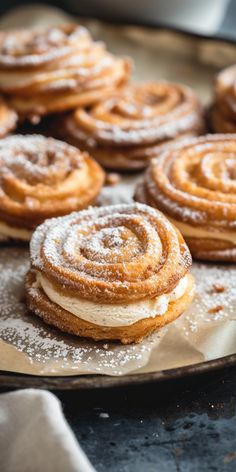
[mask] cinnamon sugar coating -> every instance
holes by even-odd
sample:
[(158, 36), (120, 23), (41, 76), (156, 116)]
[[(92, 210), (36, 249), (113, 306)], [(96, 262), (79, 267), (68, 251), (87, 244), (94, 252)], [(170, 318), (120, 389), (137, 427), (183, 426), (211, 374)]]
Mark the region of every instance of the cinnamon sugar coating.
[(104, 173), (97, 163), (88, 155), (69, 145), (52, 138), (48, 138), (38, 135), (31, 135), (25, 136), (17, 135), (0, 140), (0, 221), (17, 228), (33, 229), (47, 218), (54, 216), (63, 215), (88, 206), (95, 200), (102, 186), (104, 179)]
[(118, 58), (107, 52), (104, 44), (94, 42), (86, 28), (75, 25), (64, 25), (38, 31), (24, 30), (5, 32), (0, 33), (0, 91), (7, 95), (9, 102), (18, 112), (22, 119), (27, 118), (35, 122), (39, 121), (41, 116), (57, 112), (69, 110), (81, 105), (89, 105), (117, 86), (121, 85), (127, 81), (130, 73), (130, 61)]
[(159, 147), (164, 143), (179, 139), (189, 135), (197, 135), (203, 132), (204, 128), (202, 109), (198, 99), (193, 91), (184, 85), (161, 82), (150, 82), (137, 85), (131, 85), (114, 93), (97, 103), (89, 107), (81, 107), (57, 123), (59, 136), (71, 143), (89, 151), (104, 167), (116, 170), (134, 170), (141, 169), (147, 166), (151, 158), (156, 156), (159, 151)]
[[(26, 279), (26, 295), (28, 308), (49, 324), (53, 325), (66, 332), (96, 340), (119, 340), (123, 343), (139, 342), (147, 335), (177, 318), (190, 304), (194, 294), (193, 278), (188, 272), (191, 262), (190, 253), (180, 233), (160, 212), (144, 205), (134, 203), (129, 205), (116, 205), (100, 208), (93, 208), (72, 214), (65, 217), (48, 220), (35, 231), (30, 244), (31, 266)], [(40, 284), (40, 279), (43, 275), (51, 283), (57, 294), (71, 297), (81, 303), (81, 299), (103, 305), (110, 304), (111, 307), (129, 304), (171, 293), (186, 275), (187, 286), (183, 294), (169, 303), (165, 314), (147, 317), (124, 326), (105, 326), (102, 322), (102, 307), (101, 311), (101, 324), (96, 324), (74, 315), (50, 299)]]
[[(177, 224), (182, 231), (193, 255), (202, 259), (235, 261), (236, 215), (236, 135), (208, 135), (202, 137), (190, 139), (175, 146), (167, 147), (158, 159), (152, 161), (142, 181), (137, 187), (135, 196), (136, 200), (150, 205), (161, 210)], [(188, 231), (192, 228), (191, 235)]]
[(169, 292), (174, 289), (180, 280), (187, 272), (191, 264), (191, 257), (188, 249), (179, 231), (159, 212), (144, 205), (137, 204), (117, 205), (100, 208), (94, 208), (59, 218), (48, 220), (34, 232), (31, 242), (31, 267), (46, 276), (57, 290), (64, 294), (86, 299), (91, 301), (105, 303), (129, 303), (142, 299), (155, 297)]

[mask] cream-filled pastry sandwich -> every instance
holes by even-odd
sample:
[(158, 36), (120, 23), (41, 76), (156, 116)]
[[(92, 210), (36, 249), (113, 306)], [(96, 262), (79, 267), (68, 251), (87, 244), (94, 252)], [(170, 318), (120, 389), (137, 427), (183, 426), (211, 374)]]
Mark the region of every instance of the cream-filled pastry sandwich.
[(47, 218), (63, 215), (88, 207), (94, 202), (103, 184), (105, 174), (98, 164), (86, 153), (82, 153), (76, 148), (52, 138), (46, 138), (40, 135), (15, 135), (0, 140), (0, 240), (13, 239), (29, 241), (31, 237), (33, 230)]
[(168, 143), (183, 139), (187, 136), (197, 136), (204, 133), (204, 127), (203, 110), (199, 100), (194, 91), (184, 85), (158, 81), (137, 84), (130, 84), (124, 88), (115, 90), (105, 98), (103, 97), (90, 106), (81, 106), (71, 113), (57, 119), (52, 128), (58, 137), (82, 149), (87, 150), (105, 168), (122, 171), (135, 171), (147, 167), (151, 159), (159, 153), (162, 146)]
[(175, 146), (165, 148), (165, 150), (158, 158), (153, 160), (142, 181), (136, 189), (135, 199), (140, 202), (148, 204), (164, 212), (170, 221), (177, 226), (182, 233), (194, 257), (207, 260), (236, 261), (236, 135), (209, 135), (202, 137), (188, 140)]
[(127, 82), (131, 69), (129, 60), (115, 57), (107, 51), (103, 43), (93, 41), (87, 29), (79, 25), (66, 24), (37, 30), (27, 29), (14, 30), (0, 32), (0, 90), (7, 98), (12, 107), (17, 111), (21, 120), (26, 119), (38, 124), (41, 117), (50, 114), (64, 112), (80, 106), (88, 105), (104, 98), (107, 93)]
[(31, 266), (26, 279), (26, 294), (28, 308), (47, 323), (71, 334), (96, 340), (119, 340), (125, 344), (139, 341), (152, 332), (174, 320), (184, 312), (192, 300), (194, 293), (193, 277), (189, 273), (191, 257), (188, 249), (180, 233), (167, 219), (162, 213), (145, 205), (137, 204), (118, 205), (101, 208), (93, 208), (63, 217), (46, 220), (33, 234), (30, 246)]

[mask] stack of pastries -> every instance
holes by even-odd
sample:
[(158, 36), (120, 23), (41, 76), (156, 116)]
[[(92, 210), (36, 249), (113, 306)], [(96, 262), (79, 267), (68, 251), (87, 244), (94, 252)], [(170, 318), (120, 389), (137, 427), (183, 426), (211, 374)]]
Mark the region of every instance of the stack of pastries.
[(136, 200), (147, 204), (162, 211), (168, 218), (182, 233), (194, 257), (207, 260), (236, 261), (236, 135), (219, 135), (215, 134), (191, 139), (166, 149), (158, 158), (153, 159), (143, 179), (137, 187), (135, 195)]
[[(65, 25), (41, 31), (22, 30), (0, 33), (0, 213), (0, 237), (2, 241), (30, 241), (30, 268), (26, 278), (26, 296), (28, 308), (46, 322), (68, 333), (96, 340), (117, 340), (125, 344), (136, 342), (179, 317), (191, 303), (194, 295), (194, 280), (190, 274), (191, 256), (205, 260), (236, 261), (236, 134), (205, 135), (205, 120), (203, 108), (195, 92), (185, 85), (156, 81), (136, 85), (130, 81), (131, 61), (111, 55), (103, 43), (93, 41), (86, 27)], [(236, 130), (235, 65), (217, 76), (214, 103), (210, 111), (212, 129), (223, 134)], [(129, 172), (147, 168), (135, 191), (135, 203), (97, 207), (96, 202), (105, 180), (104, 168)], [(47, 137), (35, 134), (6, 136), (14, 131), (18, 123), (32, 122), (32, 129), (47, 116), (48, 121)]]
[(57, 140), (37, 135), (16, 135), (0, 140), (0, 239), (30, 240), (33, 230), (47, 218), (67, 214), (73, 211), (85, 208), (94, 202), (101, 189), (104, 179), (104, 173), (100, 166), (86, 153), (82, 153), (76, 148)]
[(130, 64), (128, 60), (115, 57), (107, 51), (103, 43), (97, 43), (93, 41), (87, 29), (81, 26), (71, 25), (66, 25), (40, 31), (24, 30), (5, 32), (0, 33), (0, 91), (6, 95), (10, 104), (18, 113), (21, 119), (28, 119), (35, 123), (39, 121), (41, 116), (53, 113), (69, 110), (79, 106), (89, 105), (114, 88), (126, 82), (130, 73)]
[(148, 334), (174, 320), (187, 308), (193, 297), (193, 277), (188, 273), (192, 258), (180, 232), (159, 212), (145, 205), (135, 204), (128, 204), (86, 210), (78, 213), (73, 213), (65, 217), (48, 220), (36, 229), (31, 241), (31, 267), (26, 280), (26, 295), (29, 308), (44, 320), (66, 332), (96, 340), (119, 340), (125, 344), (142, 340)]

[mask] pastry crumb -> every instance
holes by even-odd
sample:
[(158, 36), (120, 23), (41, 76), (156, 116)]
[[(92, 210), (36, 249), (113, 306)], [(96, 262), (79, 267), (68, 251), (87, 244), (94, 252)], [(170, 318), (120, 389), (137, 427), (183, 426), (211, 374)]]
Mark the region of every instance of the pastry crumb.
[(222, 293), (226, 291), (226, 287), (223, 285), (215, 283), (216, 284), (212, 284), (212, 288), (209, 291), (209, 293)]
[(120, 174), (116, 173), (107, 173), (106, 175), (106, 179), (105, 184), (109, 186), (114, 186), (118, 184), (120, 182), (121, 178)]
[(223, 310), (224, 308), (224, 306), (222, 305), (218, 305), (214, 307), (209, 309), (208, 312), (209, 314), (213, 314), (218, 313), (218, 312)]

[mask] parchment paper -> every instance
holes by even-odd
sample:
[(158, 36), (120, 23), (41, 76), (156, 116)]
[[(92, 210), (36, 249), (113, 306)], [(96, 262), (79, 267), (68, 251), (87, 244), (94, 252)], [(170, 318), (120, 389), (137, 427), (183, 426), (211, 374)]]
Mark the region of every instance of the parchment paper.
[[(112, 375), (124, 375), (131, 372), (149, 372), (197, 363), (236, 353), (236, 266), (232, 265), (194, 263), (192, 271), (196, 279), (197, 293), (194, 302), (188, 311), (174, 323), (148, 338), (138, 345), (124, 346), (114, 343), (95, 343), (62, 334), (58, 331), (47, 326), (36, 317), (27, 313), (24, 301), (24, 278), (29, 263), (28, 250), (25, 246), (17, 247), (12, 245), (0, 247), (0, 369), (4, 370), (37, 375), (74, 375), (92, 373)], [(236, 46), (193, 38), (180, 34), (135, 27), (115, 27), (92, 21), (85, 22), (95, 38), (104, 40), (112, 52), (133, 57), (136, 66), (134, 74), (136, 79), (142, 80), (159, 78), (186, 83), (193, 87), (199, 94), (205, 103), (209, 102), (214, 74), (218, 67), (234, 62)], [(37, 26), (45, 24), (58, 24), (70, 18), (59, 10), (49, 7), (27, 7), (9, 15), (0, 22), (1, 27)], [(98, 203), (107, 204), (131, 201), (134, 187), (141, 175), (130, 177), (123, 177), (121, 183), (114, 187), (105, 187)]]

